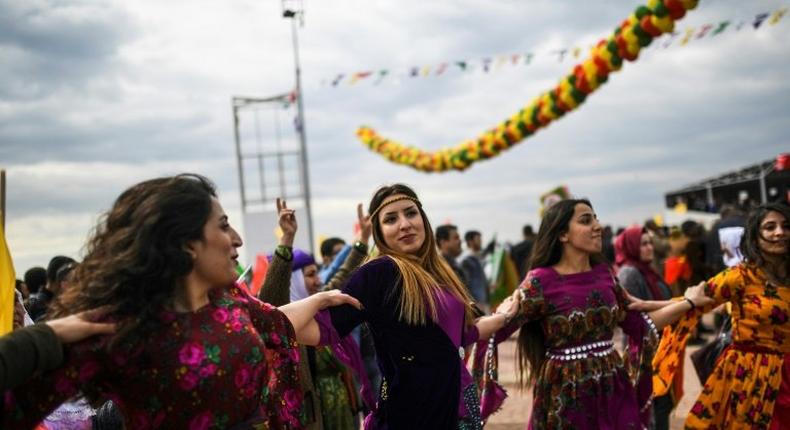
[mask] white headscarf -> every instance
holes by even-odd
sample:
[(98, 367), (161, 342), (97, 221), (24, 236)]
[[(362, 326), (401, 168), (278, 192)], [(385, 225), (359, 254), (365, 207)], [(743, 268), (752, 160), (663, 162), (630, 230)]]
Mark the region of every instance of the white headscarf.
[(310, 295), (309, 294), (306, 289), (304, 277), (303, 273), (301, 268), (293, 271), (291, 276), (290, 287), (290, 301), (292, 302), (306, 298)]

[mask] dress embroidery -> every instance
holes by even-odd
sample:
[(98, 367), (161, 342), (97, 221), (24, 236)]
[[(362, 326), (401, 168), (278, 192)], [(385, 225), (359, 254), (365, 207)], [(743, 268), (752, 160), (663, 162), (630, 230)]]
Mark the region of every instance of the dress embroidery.
[[(604, 265), (598, 265), (590, 272), (561, 276), (552, 269), (546, 268), (532, 270), (522, 285), (522, 307), (526, 320), (539, 322), (545, 341), (547, 359), (537, 376), (533, 413), (531, 423), (534, 429), (582, 429), (605, 428), (608, 422), (618, 428), (642, 428), (649, 418), (649, 411), (641, 411), (650, 399), (650, 361), (658, 339), (654, 326), (647, 316), (639, 312), (627, 311), (625, 294)], [(624, 360), (613, 348), (612, 339), (613, 329), (619, 325), (635, 342)]]

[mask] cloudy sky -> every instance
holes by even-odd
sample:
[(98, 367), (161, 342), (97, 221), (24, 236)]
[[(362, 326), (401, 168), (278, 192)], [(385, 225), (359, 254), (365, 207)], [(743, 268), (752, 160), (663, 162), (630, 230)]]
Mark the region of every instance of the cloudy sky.
[[(588, 46), (608, 34), (639, 3), (617, 0), (590, 2), (537, 0), (433, 1), (338, 0), (305, 2), (305, 24), (299, 31), (315, 234), (350, 236), (357, 202), (366, 202), (380, 183), (405, 182), (416, 187), (435, 225), (449, 219), (464, 230), (471, 228), (515, 242), (524, 223), (537, 223), (540, 193), (565, 183), (573, 194), (590, 198), (603, 222), (618, 225), (641, 221), (663, 211), (663, 193), (699, 180), (770, 158), (790, 149), (790, 81), (790, 17), (754, 30), (750, 23), (756, 14), (789, 6), (787, 1), (706, 0), (678, 24), (677, 31), (732, 19), (733, 25), (719, 35), (662, 48), (662, 38), (616, 74), (578, 109), (499, 157), (478, 164), (464, 173), (426, 174), (389, 163), (364, 148), (353, 134), (359, 125), (371, 125), (388, 137), (434, 150), (469, 139), (514, 113), (568, 72), (574, 64), (570, 57), (559, 63), (555, 50)], [(222, 202), (234, 223), (243, 229), (230, 100), (233, 95), (265, 97), (291, 91), (294, 81), (290, 22), (281, 18), (281, 1), (226, 0), (136, 1), (0, 0), (0, 167), (7, 169), (8, 184), (6, 232), (18, 273), (59, 253), (78, 257), (91, 226), (121, 191), (139, 180), (187, 171), (203, 173), (218, 183)], [(254, 150), (278, 142), (286, 149), (293, 141), (293, 109), (268, 108), (242, 116), (243, 143)], [(453, 67), (440, 76), (408, 78), (408, 69), (468, 59), (473, 69), (463, 74)], [(334, 87), (329, 84), (337, 74), (382, 69), (392, 72), (376, 86), (370, 79)], [(534, 52), (532, 64), (494, 66), (487, 74), (479, 64), (482, 58)], [(271, 227), (255, 234), (272, 235)]]

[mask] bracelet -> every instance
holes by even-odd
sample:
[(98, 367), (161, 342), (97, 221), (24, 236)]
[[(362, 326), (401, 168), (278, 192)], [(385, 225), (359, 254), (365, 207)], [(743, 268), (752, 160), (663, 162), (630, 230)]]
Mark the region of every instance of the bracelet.
[(274, 253), (281, 258), (286, 261), (289, 262), (293, 260), (293, 257), (292, 248), (288, 246), (284, 245), (278, 245), (276, 248)]
[(353, 244), (353, 248), (360, 252), (361, 253), (366, 254), (367, 252), (367, 244), (360, 241), (357, 241)]
[(688, 302), (691, 306), (690, 311), (693, 311), (696, 307), (696, 306), (692, 300), (686, 297), (684, 297), (684, 300)]
[(494, 315), (500, 315), (504, 316), (504, 325), (508, 325), (510, 322), (512, 318), (507, 313), (503, 312), (495, 312)]

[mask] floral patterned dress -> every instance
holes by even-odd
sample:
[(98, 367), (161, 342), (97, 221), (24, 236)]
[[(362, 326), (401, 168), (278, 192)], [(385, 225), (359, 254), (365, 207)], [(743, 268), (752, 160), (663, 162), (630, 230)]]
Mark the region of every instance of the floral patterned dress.
[(209, 304), (192, 313), (161, 312), (162, 327), (143, 341), (125, 343), (110, 353), (106, 352), (107, 336), (96, 337), (64, 347), (64, 363), (60, 368), (37, 376), (16, 389), (7, 391), (4, 397), (1, 429), (31, 429), (60, 404), (83, 390), (114, 401), (123, 413), (127, 428), (139, 430), (150, 429), (296, 429), (302, 427), (298, 415), (302, 397), (297, 378), (299, 356), (292, 325), (281, 312), (234, 287), (212, 291)]
[(334, 354), (331, 347), (325, 346), (315, 347), (316, 363), (316, 369), (315, 382), (321, 403), (323, 426), (324, 430), (352, 430), (358, 427), (355, 413), (359, 407), (359, 400), (350, 369), (343, 364)]
[(742, 264), (723, 271), (708, 281), (706, 294), (713, 298), (715, 303), (709, 307), (690, 313), (673, 326), (666, 328), (654, 361), (656, 372), (654, 379), (654, 390), (660, 394), (677, 370), (683, 358), (681, 351), (701, 315), (726, 301), (732, 304), (732, 327), (733, 344), (722, 353), (685, 422), (684, 429), (790, 429), (790, 423), (782, 412), (790, 408), (787, 359), (790, 349), (790, 285), (777, 286), (769, 282), (761, 269), (749, 264)]
[[(546, 349), (546, 361), (539, 370), (534, 390), (534, 406), (529, 425), (529, 429), (643, 429), (650, 421), (651, 381), (651, 361), (658, 339), (654, 324), (646, 314), (627, 310), (626, 294), (605, 264), (598, 264), (589, 271), (563, 276), (551, 268), (538, 268), (530, 271), (520, 287), (523, 292), (522, 310), (528, 323), (521, 330), (541, 329)], [(614, 349), (612, 338), (615, 326), (620, 326), (629, 337), (629, 353), (625, 359)]]

